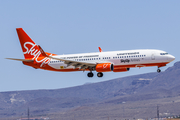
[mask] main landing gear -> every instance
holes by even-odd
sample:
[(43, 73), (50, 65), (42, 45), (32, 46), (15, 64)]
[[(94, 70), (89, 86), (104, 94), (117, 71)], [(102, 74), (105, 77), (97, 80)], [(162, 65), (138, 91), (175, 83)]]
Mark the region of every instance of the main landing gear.
[(102, 72), (98, 72), (100, 73), (97, 73), (98, 78), (99, 77), (103, 77), (103, 73)]
[(93, 77), (95, 75), (91, 72), (90, 72), (86, 75), (89, 77)]
[(162, 71), (158, 68), (157, 71), (159, 73)]
[[(95, 75), (91, 72), (90, 72), (86, 75), (89, 77), (93, 77)], [(99, 77), (103, 77), (103, 73), (102, 72), (98, 72), (100, 73), (97, 73), (98, 78)]]

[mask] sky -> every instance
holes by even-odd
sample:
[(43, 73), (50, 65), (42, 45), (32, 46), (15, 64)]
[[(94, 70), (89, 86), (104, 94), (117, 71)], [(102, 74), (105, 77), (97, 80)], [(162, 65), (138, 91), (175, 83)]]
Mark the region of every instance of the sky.
[(153, 72), (157, 72), (157, 67), (140, 68), (133, 68), (128, 72), (113, 73), (113, 72), (104, 73), (103, 79), (96, 76), (96, 71), (93, 78), (87, 78), (87, 72), (55, 72), (36, 69), (23, 65), (21, 62), (8, 60), (3, 58), (17, 58), (22, 59), (24, 58), (15, 28), (23, 28), (28, 35), (47, 52), (61, 55), (62, 54), (70, 54), (81, 53), (98, 52), (98, 47), (101, 47), (103, 51), (131, 50), (134, 49), (157, 49), (166, 51), (176, 57), (175, 61), (160, 69), (163, 71), (172, 66), (176, 62), (180, 60), (179, 54), (180, 36), (180, 0), (175, 0), (171, 1), (167, 0), (135, 0), (67, 0), (69, 1), (62, 0), (8, 0), (0, 0), (0, 39), (1, 45), (0, 49), (1, 53), (0, 59), (1, 63), (0, 76), (0, 92), (11, 91), (31, 90), (48, 89), (56, 89), (77, 86), (87, 83), (96, 83), (127, 76)]

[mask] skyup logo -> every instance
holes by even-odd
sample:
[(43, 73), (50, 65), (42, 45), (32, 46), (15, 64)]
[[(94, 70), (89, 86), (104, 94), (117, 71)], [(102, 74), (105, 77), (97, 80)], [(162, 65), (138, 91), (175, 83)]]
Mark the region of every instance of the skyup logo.
[(121, 59), (120, 62), (123, 63), (136, 62), (140, 62), (140, 59)]
[(31, 58), (37, 62), (37, 63), (41, 63), (40, 67), (43, 67), (44, 64), (48, 64), (49, 63), (51, 59), (46, 57), (38, 57), (42, 54), (41, 53), (39, 49), (36, 49), (36, 47), (37, 45), (30, 42), (26, 42), (25, 44), (24, 42), (24, 47), (26, 50), (26, 51), (22, 53), (27, 54), (29, 54), (33, 56), (33, 58)]
[(128, 59), (124, 59), (126, 60), (121, 59), (121, 63), (125, 63), (128, 62), (129, 64), (130, 60)]

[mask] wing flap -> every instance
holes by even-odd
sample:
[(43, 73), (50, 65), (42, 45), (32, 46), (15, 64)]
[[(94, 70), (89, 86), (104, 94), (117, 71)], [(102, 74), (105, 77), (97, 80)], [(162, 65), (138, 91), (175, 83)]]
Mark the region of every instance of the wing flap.
[(47, 56), (50, 58), (57, 60), (64, 61), (66, 65), (67, 63), (68, 66), (72, 66), (70, 65), (77, 67), (75, 68), (85, 65), (86, 66), (93, 67), (97, 64), (96, 63), (84, 62), (82, 62), (70, 60), (63, 59), (52, 56)]

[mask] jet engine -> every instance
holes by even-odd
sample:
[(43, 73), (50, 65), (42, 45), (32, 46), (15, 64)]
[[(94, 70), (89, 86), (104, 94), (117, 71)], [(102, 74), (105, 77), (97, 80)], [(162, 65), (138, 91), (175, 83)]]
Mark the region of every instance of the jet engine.
[(111, 63), (100, 63), (96, 65), (96, 71), (99, 72), (109, 72), (114, 70), (114, 65)]

